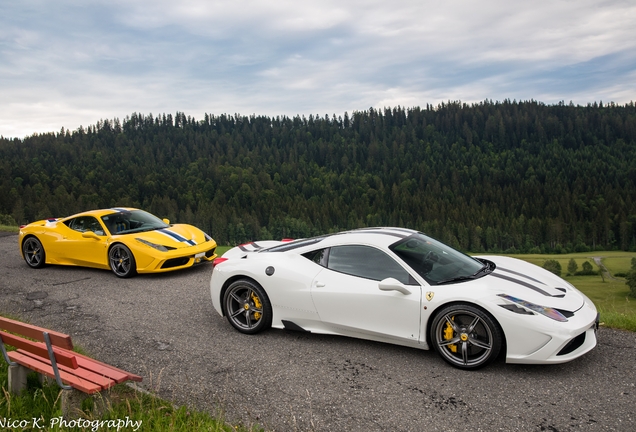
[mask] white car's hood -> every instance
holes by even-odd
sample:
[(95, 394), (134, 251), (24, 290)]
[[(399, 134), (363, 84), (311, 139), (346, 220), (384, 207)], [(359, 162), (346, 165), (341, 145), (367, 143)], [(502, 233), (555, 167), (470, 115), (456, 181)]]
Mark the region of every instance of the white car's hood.
[(487, 283), (490, 289), (540, 305), (575, 312), (583, 306), (586, 298), (583, 294), (561, 278), (542, 268), (518, 259), (500, 256), (481, 256), (477, 257), (489, 260), (497, 264), (494, 272), (479, 280)]
[(280, 241), (268, 240), (263, 240), (265, 241), (252, 242), (240, 245), (233, 248), (227, 251), (223, 255), (223, 257), (228, 258), (241, 258), (246, 256), (260, 251), (267, 248), (275, 246), (284, 244), (285, 242)]

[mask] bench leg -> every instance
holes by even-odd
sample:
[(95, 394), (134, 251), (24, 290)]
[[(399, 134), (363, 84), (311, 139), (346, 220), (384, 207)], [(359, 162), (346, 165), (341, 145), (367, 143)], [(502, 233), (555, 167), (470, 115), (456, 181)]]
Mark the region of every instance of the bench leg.
[(8, 391), (13, 394), (20, 394), (27, 386), (27, 376), (32, 370), (18, 364), (8, 366)]
[(88, 414), (96, 418), (101, 417), (102, 414), (112, 407), (109, 390), (104, 390), (100, 392), (90, 395), (76, 389), (62, 390), (61, 401), (61, 406), (62, 414), (65, 419), (77, 419)]

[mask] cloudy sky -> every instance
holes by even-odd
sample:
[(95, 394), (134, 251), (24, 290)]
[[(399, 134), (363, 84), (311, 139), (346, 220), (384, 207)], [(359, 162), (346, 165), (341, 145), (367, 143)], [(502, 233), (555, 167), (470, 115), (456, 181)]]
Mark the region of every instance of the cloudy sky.
[(0, 0), (0, 136), (21, 138), (36, 133), (85, 127), (103, 119), (124, 118), (133, 113), (156, 114), (182, 112), (201, 120), (204, 114), (279, 115), (329, 115), (373, 108), (424, 106), (450, 100), (469, 102), (534, 99), (549, 104), (563, 102), (583, 105), (597, 101), (623, 103), (636, 101), (636, 2), (632, 0), (413, 0), (310, 0)]

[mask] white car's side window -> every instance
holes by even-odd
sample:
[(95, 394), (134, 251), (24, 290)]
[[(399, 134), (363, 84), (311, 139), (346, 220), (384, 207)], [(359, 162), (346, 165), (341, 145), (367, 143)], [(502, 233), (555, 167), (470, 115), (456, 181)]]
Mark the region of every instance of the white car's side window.
[(329, 251), (327, 267), (332, 270), (351, 275), (378, 281), (391, 277), (405, 284), (409, 284), (410, 278), (408, 272), (393, 259), (385, 253), (380, 250), (369, 246), (355, 245), (341, 246), (331, 247)]

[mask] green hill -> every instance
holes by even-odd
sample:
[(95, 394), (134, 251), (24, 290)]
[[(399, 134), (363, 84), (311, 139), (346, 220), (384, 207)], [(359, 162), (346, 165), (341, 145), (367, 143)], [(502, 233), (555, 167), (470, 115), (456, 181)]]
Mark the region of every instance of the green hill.
[(323, 232), (364, 226), (397, 225), (419, 229), (463, 250), (550, 253), (598, 249), (636, 250), (636, 108), (633, 102), (626, 105), (547, 105), (537, 102), (486, 101), (479, 104), (448, 103), (433, 107), (371, 109), (341, 116), (284, 117), (209, 115), (198, 121), (182, 113), (155, 116), (135, 113), (123, 120), (104, 120), (85, 128), (31, 136), (21, 140), (0, 138), (0, 214), (22, 223), (45, 217), (63, 216), (87, 209), (126, 205), (140, 207), (173, 221), (192, 223), (210, 233), (221, 245), (263, 238), (304, 237)]

